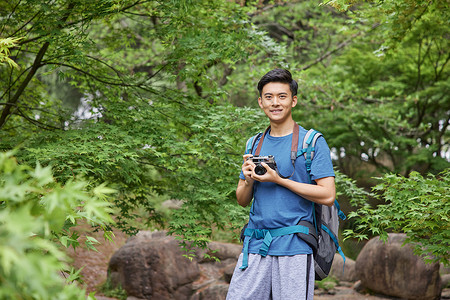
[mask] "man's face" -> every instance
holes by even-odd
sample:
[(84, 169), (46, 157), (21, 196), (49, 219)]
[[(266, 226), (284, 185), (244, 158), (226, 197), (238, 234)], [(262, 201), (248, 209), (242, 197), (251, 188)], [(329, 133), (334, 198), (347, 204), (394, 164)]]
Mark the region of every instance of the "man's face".
[(261, 97), (258, 98), (258, 102), (261, 108), (265, 113), (272, 123), (282, 123), (290, 118), (292, 108), (296, 106), (297, 102), (297, 96), (292, 96), (290, 89), (289, 84), (285, 83), (275, 82), (270, 82), (263, 87)]

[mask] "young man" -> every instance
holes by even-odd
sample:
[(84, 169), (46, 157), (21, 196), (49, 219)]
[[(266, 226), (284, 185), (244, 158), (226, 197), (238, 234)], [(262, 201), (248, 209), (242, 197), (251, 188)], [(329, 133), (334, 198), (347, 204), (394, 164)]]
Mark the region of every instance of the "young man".
[[(306, 170), (304, 156), (299, 156), (295, 161), (295, 170), (290, 158), (292, 139), (295, 124), (291, 113), (297, 102), (297, 84), (289, 71), (282, 69), (274, 69), (263, 76), (258, 84), (259, 95), (258, 103), (270, 121), (270, 128), (264, 136), (259, 156), (273, 155), (279, 172), (262, 163), (267, 172), (261, 176), (255, 173), (255, 165), (249, 158), (254, 154), (243, 155), (244, 161), (236, 192), (238, 204), (245, 207), (254, 199), (250, 212), (248, 229), (261, 229), (258, 234), (245, 237), (243, 252), (240, 256), (231, 281), (227, 297), (228, 300), (254, 299), (259, 300), (265, 299), (286, 300), (312, 299), (314, 294), (314, 265), (311, 248), (295, 233), (271, 237), (265, 229), (275, 229), (297, 225), (301, 219), (312, 222), (313, 202), (329, 206), (333, 205), (335, 198), (334, 173), (328, 145), (322, 137), (317, 140), (311, 170), (313, 184), (309, 184), (309, 175)], [(299, 138), (300, 144), (307, 131), (299, 126)], [(261, 139), (259, 138), (252, 149), (254, 153)], [(292, 174), (290, 178), (283, 178), (280, 174), (287, 177)]]

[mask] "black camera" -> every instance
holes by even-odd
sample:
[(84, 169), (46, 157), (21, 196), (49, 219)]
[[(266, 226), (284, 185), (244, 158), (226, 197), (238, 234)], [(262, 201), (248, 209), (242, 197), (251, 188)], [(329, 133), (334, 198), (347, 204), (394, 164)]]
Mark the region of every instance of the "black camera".
[(249, 159), (253, 160), (252, 161), (256, 166), (254, 170), (257, 175), (264, 175), (267, 171), (264, 166), (261, 165), (262, 162), (266, 163), (269, 167), (278, 172), (274, 156), (270, 155), (268, 156), (258, 156), (250, 157)]

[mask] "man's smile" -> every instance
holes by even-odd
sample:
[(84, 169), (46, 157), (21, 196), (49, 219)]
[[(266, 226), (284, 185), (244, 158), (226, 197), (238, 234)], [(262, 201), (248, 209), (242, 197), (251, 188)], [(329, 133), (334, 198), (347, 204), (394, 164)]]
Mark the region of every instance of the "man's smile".
[(273, 114), (278, 114), (282, 112), (282, 109), (274, 109), (269, 111)]

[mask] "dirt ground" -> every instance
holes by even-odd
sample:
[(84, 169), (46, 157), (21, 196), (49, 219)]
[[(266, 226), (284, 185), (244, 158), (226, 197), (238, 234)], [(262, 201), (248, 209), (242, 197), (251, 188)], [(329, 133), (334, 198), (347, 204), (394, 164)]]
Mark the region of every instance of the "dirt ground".
[[(96, 295), (101, 295), (98, 291), (100, 286), (105, 283), (106, 280), (108, 263), (113, 254), (122, 246), (124, 245), (128, 237), (123, 232), (116, 230), (113, 231), (114, 235), (113, 242), (110, 242), (104, 239), (103, 232), (92, 232), (92, 229), (87, 224), (83, 224), (77, 227), (80, 233), (85, 233), (97, 239), (102, 244), (96, 245), (97, 251), (90, 250), (83, 246), (77, 247), (75, 251), (71, 248), (68, 249), (67, 253), (73, 260), (74, 267), (78, 269), (83, 267), (81, 273), (87, 292), (97, 291)], [(84, 243), (85, 239), (83, 238), (79, 238), (80, 244)]]

